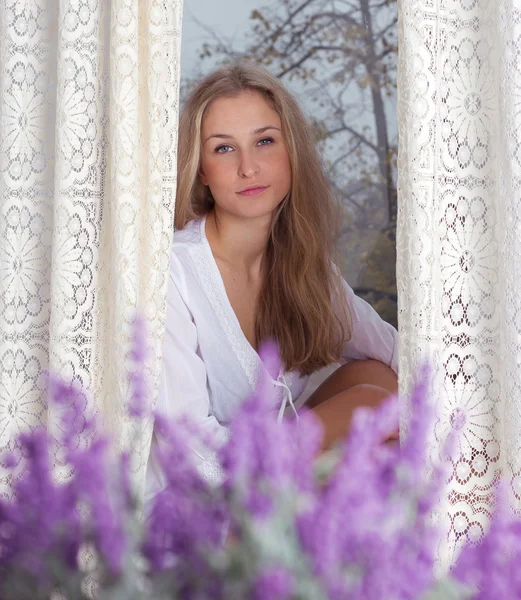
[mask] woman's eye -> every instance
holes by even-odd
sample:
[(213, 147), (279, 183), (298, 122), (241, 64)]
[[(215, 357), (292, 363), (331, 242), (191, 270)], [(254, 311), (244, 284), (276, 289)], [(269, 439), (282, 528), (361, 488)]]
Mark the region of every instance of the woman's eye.
[(227, 145), (220, 145), (222, 146), (218, 146), (215, 150), (216, 153), (227, 153), (231, 146)]
[(258, 143), (258, 145), (268, 145), (274, 142), (274, 139), (270, 137), (269, 137), (261, 139)]

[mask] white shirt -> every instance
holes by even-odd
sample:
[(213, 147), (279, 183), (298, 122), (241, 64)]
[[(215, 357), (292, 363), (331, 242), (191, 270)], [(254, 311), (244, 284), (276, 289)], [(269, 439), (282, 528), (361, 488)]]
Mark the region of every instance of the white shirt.
[[(245, 337), (227, 295), (224, 284), (205, 233), (205, 219), (190, 222), (183, 230), (175, 232), (168, 283), (166, 327), (163, 348), (163, 366), (156, 410), (169, 419), (186, 415), (199, 427), (211, 433), (219, 445), (227, 439), (227, 426), (241, 402), (253, 392), (263, 366), (257, 353)], [(351, 337), (342, 350), (341, 361), (345, 363), (357, 359), (376, 359), (388, 365), (397, 373), (397, 332), (394, 327), (382, 320), (368, 303), (356, 296), (345, 280), (344, 285), (352, 320)], [(288, 403), (294, 411), (310, 377), (296, 372), (284, 372), (274, 382), (280, 418)], [(210, 481), (219, 483), (221, 475), (216, 458), (202, 443), (193, 449), (195, 462), (202, 475)], [(146, 498), (151, 498), (162, 486), (161, 475), (152, 455), (148, 465)], [(152, 445), (159, 443), (154, 434)]]

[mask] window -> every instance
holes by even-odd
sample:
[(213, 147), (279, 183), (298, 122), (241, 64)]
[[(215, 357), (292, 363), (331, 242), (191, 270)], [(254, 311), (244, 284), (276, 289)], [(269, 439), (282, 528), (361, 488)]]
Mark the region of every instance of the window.
[(396, 177), (397, 129), (396, 123), (397, 0), (225, 0), (217, 4), (212, 0), (185, 0), (183, 34), (181, 95), (186, 94), (192, 83), (205, 73), (222, 63), (241, 56), (253, 58), (279, 77), (300, 101), (313, 125), (317, 142), (342, 209), (342, 220), (338, 242), (338, 262), (344, 276), (355, 292), (373, 305), (383, 318), (396, 326), (397, 316), (395, 267), (396, 254), (395, 239), (397, 206)]

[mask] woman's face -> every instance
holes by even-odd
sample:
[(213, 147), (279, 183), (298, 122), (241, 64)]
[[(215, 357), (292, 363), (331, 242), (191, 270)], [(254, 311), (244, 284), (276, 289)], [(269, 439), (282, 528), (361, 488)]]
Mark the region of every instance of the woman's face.
[(291, 164), (282, 132), (281, 119), (260, 93), (247, 91), (233, 98), (219, 98), (211, 104), (203, 120), (201, 137), (202, 153), (200, 173), (201, 182), (210, 188), (217, 210), (242, 218), (253, 218), (272, 214), (291, 189)]

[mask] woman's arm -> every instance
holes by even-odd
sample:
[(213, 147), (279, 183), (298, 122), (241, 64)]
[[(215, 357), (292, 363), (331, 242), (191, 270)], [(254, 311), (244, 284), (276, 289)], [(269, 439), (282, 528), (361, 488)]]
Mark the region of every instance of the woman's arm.
[[(163, 351), (163, 362), (161, 380), (156, 409), (164, 417), (170, 420), (186, 416), (201, 432), (201, 440), (193, 440), (192, 446), (194, 463), (200, 472), (210, 483), (219, 484), (222, 478), (222, 471), (215, 455), (206, 445), (202, 439), (207, 433), (219, 444), (225, 443), (228, 436), (228, 429), (219, 423), (211, 411), (209, 395), (207, 389), (207, 377), (205, 365), (198, 352), (198, 341), (197, 330), (191, 314), (179, 290), (184, 284), (182, 269), (174, 255), (172, 262), (167, 295), (167, 313)], [(152, 461), (149, 465), (154, 482), (150, 482), (150, 488), (162, 488), (162, 482), (158, 481), (159, 470), (152, 456)], [(153, 444), (161, 444), (161, 438), (154, 433)]]
[(340, 358), (347, 363), (353, 360), (366, 360), (371, 359), (376, 360), (388, 366), (397, 374), (398, 370), (398, 333), (392, 325), (384, 321), (368, 303), (356, 295), (349, 285), (343, 281), (351, 318), (351, 339), (344, 344)]

